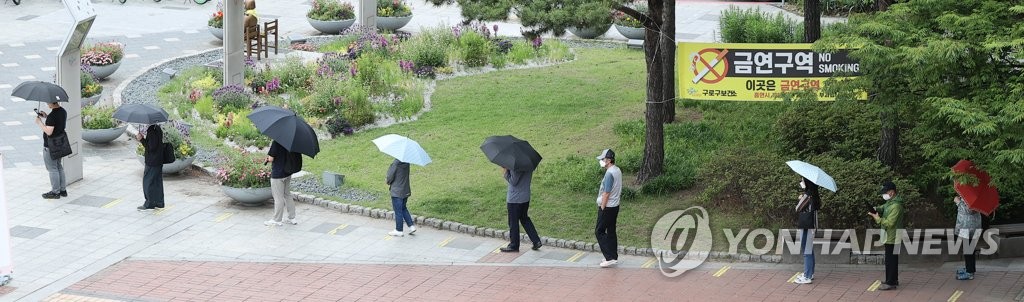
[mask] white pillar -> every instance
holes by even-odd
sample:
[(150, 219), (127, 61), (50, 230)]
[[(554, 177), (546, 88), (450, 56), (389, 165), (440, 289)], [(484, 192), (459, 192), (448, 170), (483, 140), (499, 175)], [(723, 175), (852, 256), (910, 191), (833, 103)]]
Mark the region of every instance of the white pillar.
[(65, 89), (70, 102), (60, 104), (67, 112), (66, 130), (71, 146), (72, 154), (62, 159), (66, 179), (69, 184), (83, 179), (83, 164), (80, 152), (83, 144), (81, 135), (82, 129), (81, 106), (81, 81), (80, 49), (95, 20), (96, 14), (89, 0), (61, 0), (74, 20), (72, 27), (61, 45), (56, 64), (57, 71), (55, 83)]
[(223, 59), (224, 85), (239, 85), (244, 87), (244, 30), (243, 26), (244, 18), (244, 0), (226, 0), (224, 4), (224, 11), (223, 28), (224, 32), (223, 47), (224, 56)]
[(359, 0), (358, 14), (359, 22), (362, 26), (372, 28), (376, 28), (376, 10), (377, 0)]

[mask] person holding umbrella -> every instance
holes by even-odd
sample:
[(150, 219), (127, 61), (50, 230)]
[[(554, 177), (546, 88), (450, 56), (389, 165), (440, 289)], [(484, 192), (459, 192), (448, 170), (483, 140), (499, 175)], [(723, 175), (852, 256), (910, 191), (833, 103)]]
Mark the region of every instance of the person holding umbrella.
[(162, 178), (162, 169), (164, 162), (164, 154), (163, 133), (162, 128), (157, 124), (168, 121), (168, 113), (160, 107), (150, 104), (124, 104), (114, 112), (113, 118), (129, 123), (149, 125), (144, 135), (140, 128), (137, 138), (143, 146), (145, 151), (144, 156), (143, 192), (145, 200), (142, 206), (136, 207), (140, 211), (148, 211), (165, 207)]
[(408, 235), (412, 235), (417, 231), (407, 205), (408, 199), (411, 195), (409, 176), (410, 163), (423, 166), (431, 162), (430, 157), (418, 143), (406, 137), (394, 134), (389, 134), (372, 140), (380, 151), (395, 158), (387, 171), (385, 179), (390, 191), (396, 224), (396, 228), (387, 234), (394, 236), (403, 236), (404, 224), (409, 226)]
[[(977, 184), (962, 183), (955, 177), (954, 182), (954, 188), (957, 194), (953, 201), (957, 207), (957, 217), (955, 227), (957, 236), (967, 241), (978, 236), (982, 228), (981, 214), (991, 215), (999, 203), (998, 191), (991, 184), (991, 177), (985, 172), (980, 170), (970, 160), (961, 160), (951, 168), (953, 173), (959, 175), (970, 175), (977, 179)], [(956, 273), (956, 280), (973, 280), (976, 269), (975, 245), (965, 244), (963, 252), (965, 267), (959, 268)]]
[(531, 197), (531, 185), (533, 172), (542, 158), (528, 142), (511, 136), (493, 136), (487, 138), (480, 148), (490, 161), (502, 167), (503, 176), (507, 184), (506, 207), (507, 205), (510, 243), (499, 250), (503, 252), (518, 252), (520, 244), (520, 223), (533, 243), (532, 250), (538, 250), (542, 245), (540, 238), (528, 213)]
[(288, 224), (297, 225), (295, 205), (290, 193), (290, 185), (291, 175), (301, 169), (301, 155), (295, 156), (276, 141), (272, 141), (265, 163), (271, 163), (271, 189), (274, 202), (274, 214), (272, 219), (263, 223), (268, 226), (279, 226), (283, 225), (284, 213), (286, 209), (288, 213)]
[(277, 226), (282, 225), (283, 213), (286, 208), (289, 213), (288, 224), (296, 224), (294, 202), (291, 197), (289, 187), (291, 174), (301, 171), (301, 153), (313, 157), (320, 151), (319, 144), (315, 131), (300, 117), (291, 110), (271, 105), (267, 105), (255, 109), (247, 116), (260, 132), (273, 140), (266, 162), (272, 163), (271, 187), (275, 202), (275, 213), (273, 219), (263, 222), (269, 226)]
[(815, 263), (813, 241), (815, 231), (818, 227), (817, 222), (817, 213), (822, 203), (817, 188), (823, 187), (834, 192), (838, 190), (833, 178), (820, 168), (806, 162), (795, 160), (785, 162), (792, 170), (802, 177), (799, 185), (803, 191), (795, 207), (798, 214), (798, 229), (800, 229), (801, 245), (801, 253), (804, 259), (804, 272), (800, 274), (794, 282), (798, 284), (812, 284)]
[(900, 239), (897, 231), (904, 227), (904, 218), (903, 199), (897, 196), (897, 189), (895, 185), (892, 181), (887, 181), (882, 184), (882, 188), (879, 193), (886, 202), (885, 204), (872, 208), (876, 211), (867, 213), (883, 228), (885, 254), (884, 258), (885, 266), (885, 280), (878, 288), (878, 290), (890, 290), (897, 289), (899, 284), (898, 279), (898, 254), (895, 253), (895, 245), (900, 243)]
[(66, 178), (64, 168), (62, 162), (62, 157), (55, 158), (51, 156), (49, 142), (50, 137), (65, 134), (67, 117), (67, 113), (65, 109), (60, 106), (58, 102), (48, 102), (47, 105), (50, 109), (49, 113), (38, 111), (34, 122), (43, 130), (44, 156), (44, 164), (49, 174), (51, 189), (50, 191), (42, 194), (43, 199), (57, 199), (68, 196)]

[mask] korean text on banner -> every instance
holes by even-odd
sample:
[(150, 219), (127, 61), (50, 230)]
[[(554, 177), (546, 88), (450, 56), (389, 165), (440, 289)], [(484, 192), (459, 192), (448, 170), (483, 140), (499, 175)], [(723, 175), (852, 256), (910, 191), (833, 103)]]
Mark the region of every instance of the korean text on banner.
[(759, 101), (779, 101), (781, 93), (816, 88), (819, 100), (834, 100), (835, 96), (822, 92), (826, 80), (831, 77), (846, 78), (860, 75), (859, 63), (848, 57), (846, 50), (832, 52), (816, 52), (811, 49), (812, 44), (754, 44), (732, 43), (699, 43), (681, 42), (677, 48), (677, 76), (679, 88), (683, 98), (709, 100)]

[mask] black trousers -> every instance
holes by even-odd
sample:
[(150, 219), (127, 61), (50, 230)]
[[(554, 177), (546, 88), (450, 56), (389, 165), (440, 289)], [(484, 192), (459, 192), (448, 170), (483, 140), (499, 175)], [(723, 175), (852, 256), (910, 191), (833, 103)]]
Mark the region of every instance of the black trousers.
[(528, 215), (529, 206), (529, 202), (524, 203), (507, 203), (508, 219), (508, 223), (510, 231), (510, 243), (508, 247), (515, 249), (518, 249), (520, 245), (520, 223), (522, 226), (531, 240), (534, 244), (539, 244), (541, 241), (539, 236), (532, 221)]
[(970, 273), (972, 274), (976, 272), (976, 256), (973, 252), (970, 254), (964, 254), (965, 266), (966, 272)]
[(882, 283), (894, 286), (899, 286), (898, 277), (898, 254), (894, 253), (895, 244), (884, 244), (885, 250), (885, 254), (884, 258), (885, 264), (885, 281)]
[(617, 248), (618, 246), (617, 241), (616, 226), (619, 207), (607, 207), (602, 211), (599, 206), (598, 210), (597, 221), (595, 231), (595, 235), (602, 253), (604, 256), (605, 260), (617, 260), (618, 256)]
[(143, 188), (145, 200), (144, 207), (149, 209), (156, 208), (164, 208), (164, 197), (162, 177), (162, 165), (158, 166), (150, 166), (146, 165), (144, 170), (143, 181)]

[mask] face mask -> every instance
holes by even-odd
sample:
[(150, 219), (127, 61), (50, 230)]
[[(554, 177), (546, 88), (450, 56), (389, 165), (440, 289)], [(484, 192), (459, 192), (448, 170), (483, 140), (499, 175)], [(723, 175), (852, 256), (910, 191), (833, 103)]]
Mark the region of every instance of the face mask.
[(887, 192), (886, 194), (882, 194), (882, 198), (887, 201), (891, 199), (892, 198)]
[(806, 189), (806, 186), (804, 182), (802, 180), (799, 184), (801, 188), (802, 189)]
[(606, 166), (606, 162), (603, 160), (599, 160), (599, 165), (602, 169), (603, 168)]

